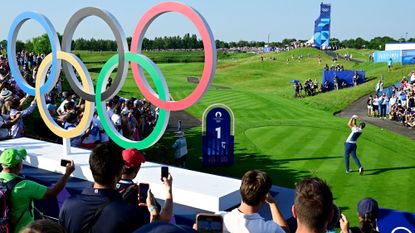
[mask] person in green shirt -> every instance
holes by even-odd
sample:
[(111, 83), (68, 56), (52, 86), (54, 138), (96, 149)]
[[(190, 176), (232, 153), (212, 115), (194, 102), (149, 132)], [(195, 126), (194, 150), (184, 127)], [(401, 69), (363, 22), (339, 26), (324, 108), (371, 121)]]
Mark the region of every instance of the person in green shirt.
[[(32, 200), (36, 199), (36, 200), (56, 197), (65, 186), (70, 176), (75, 169), (73, 161), (66, 166), (65, 174), (61, 177), (57, 183), (49, 188), (30, 180), (23, 180), (16, 184), (16, 185), (11, 192), (11, 201), (12, 211), (11, 222), (14, 227), (14, 232), (18, 232), (26, 226), (34, 222), (34, 215), (32, 205)], [(0, 175), (0, 179), (4, 182), (9, 182), (19, 176), (23, 166), (23, 161), (28, 152), (23, 148), (16, 149), (10, 148), (2, 152), (0, 158), (0, 163), (3, 169)]]

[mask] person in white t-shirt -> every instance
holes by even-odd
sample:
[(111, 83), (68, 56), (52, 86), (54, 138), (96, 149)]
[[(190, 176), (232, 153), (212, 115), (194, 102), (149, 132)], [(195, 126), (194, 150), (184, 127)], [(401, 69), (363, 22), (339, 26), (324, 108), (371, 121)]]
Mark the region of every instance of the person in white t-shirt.
[[(242, 200), (239, 207), (223, 215), (224, 232), (237, 233), (288, 233), (289, 231), (288, 226), (274, 198), (269, 193), (272, 183), (271, 178), (264, 172), (256, 170), (252, 170), (245, 173), (242, 179), (240, 190)], [(266, 221), (258, 213), (266, 202), (270, 208), (273, 220)]]
[(69, 93), (69, 92), (64, 91), (62, 94), (62, 95), (64, 99), (62, 103), (60, 105), (57, 110), (58, 115), (65, 115), (67, 112), (68, 111), (64, 109), (66, 108), (64, 107), (66, 103), (73, 102), (72, 97)]
[(411, 84), (414, 84), (415, 82), (415, 72), (411, 72), (410, 81)]
[(345, 145), (344, 156), (346, 168), (346, 173), (350, 173), (349, 164), (349, 158), (351, 154), (353, 156), (352, 157), (356, 163), (359, 169), (359, 175), (363, 175), (364, 170), (357, 156), (356, 152), (357, 148), (357, 143), (356, 145), (357, 140), (360, 136), (362, 133), (363, 128), (365, 127), (365, 123), (363, 122), (358, 126), (357, 127), (356, 121), (359, 117), (357, 115), (353, 115), (349, 120), (348, 125), (349, 127), (352, 131), (349, 135), (344, 145)]

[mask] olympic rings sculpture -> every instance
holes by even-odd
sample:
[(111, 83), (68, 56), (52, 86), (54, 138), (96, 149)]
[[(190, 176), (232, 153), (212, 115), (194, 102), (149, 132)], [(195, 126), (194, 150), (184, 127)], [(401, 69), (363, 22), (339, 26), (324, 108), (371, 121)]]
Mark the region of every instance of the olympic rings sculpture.
[[(41, 117), (52, 132), (63, 138), (72, 138), (80, 135), (86, 130), (92, 120), (95, 105), (102, 124), (106, 132), (113, 141), (125, 148), (145, 149), (156, 143), (165, 132), (171, 111), (183, 110), (197, 102), (207, 90), (213, 79), (216, 66), (216, 47), (211, 29), (201, 14), (194, 9), (182, 3), (174, 2), (167, 2), (156, 5), (146, 12), (137, 25), (133, 34), (131, 48), (129, 52), (125, 34), (117, 19), (108, 11), (92, 7), (83, 8), (76, 12), (70, 19), (64, 31), (61, 46), (55, 28), (46, 16), (35, 12), (25, 12), (17, 16), (10, 27), (8, 39), (7, 51), (11, 72), (18, 86), (28, 94), (35, 97)], [(154, 19), (167, 12), (177, 12), (187, 17), (196, 27), (202, 39), (205, 53), (205, 62), (201, 80), (193, 92), (187, 97), (178, 101), (169, 101), (169, 91), (164, 76), (155, 63), (141, 53), (142, 42), (147, 29)], [(159, 116), (155, 127), (150, 135), (141, 141), (132, 141), (122, 136), (111, 123), (105, 111), (106, 106), (105, 102), (115, 96), (120, 90), (124, 84), (128, 73), (128, 62), (132, 62), (132, 69), (135, 82), (144, 97), (154, 105), (160, 108)], [(118, 48), (117, 53), (105, 63), (99, 75), (95, 91), (90, 75), (85, 65), (78, 57), (71, 53), (71, 43), (76, 28), (82, 20), (90, 16), (96, 16), (102, 19), (111, 29), (115, 37)], [(34, 88), (25, 82), (18, 68), (16, 57), (16, 42), (18, 32), (23, 24), (30, 19), (37, 21), (45, 29), (50, 41), (52, 52), (45, 57), (39, 67)], [(55, 123), (46, 108), (45, 94), (51, 91), (58, 81), (61, 65), (70, 86), (77, 95), (86, 100), (84, 114), (76, 128), (65, 130)], [(111, 86), (105, 91), (106, 84), (110, 75), (117, 65), (118, 67), (116, 76)], [(143, 73), (143, 69), (149, 73), (156, 87), (158, 94), (152, 89)], [(80, 76), (81, 82), (77, 79), (74, 68)], [(46, 76), (50, 67), (50, 75), (46, 81)]]

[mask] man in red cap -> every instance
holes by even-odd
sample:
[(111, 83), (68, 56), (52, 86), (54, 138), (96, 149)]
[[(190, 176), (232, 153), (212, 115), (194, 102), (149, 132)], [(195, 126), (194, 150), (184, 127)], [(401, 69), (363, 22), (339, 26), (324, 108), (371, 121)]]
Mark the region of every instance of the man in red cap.
[[(143, 154), (138, 150), (133, 148), (123, 150), (122, 155), (125, 164), (122, 171), (122, 176), (120, 180), (117, 185), (117, 190), (120, 192), (124, 199), (131, 203), (138, 205), (139, 186), (133, 181), (136, 177), (141, 167), (141, 164), (145, 162), (146, 160)], [(159, 216), (160, 220), (164, 221), (169, 222), (171, 218), (173, 213), (172, 188), (172, 178), (170, 174), (169, 174), (167, 179), (163, 177), (163, 182), (166, 188), (166, 197), (164, 206)], [(160, 210), (161, 206), (156, 202), (154, 207)], [(148, 211), (146, 206), (144, 206), (142, 211)]]

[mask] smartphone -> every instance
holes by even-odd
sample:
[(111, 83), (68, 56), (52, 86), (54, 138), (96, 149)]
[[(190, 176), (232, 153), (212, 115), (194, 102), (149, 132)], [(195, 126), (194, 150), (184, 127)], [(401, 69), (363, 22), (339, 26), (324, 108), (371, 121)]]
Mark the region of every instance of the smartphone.
[(335, 230), (335, 228), (339, 228), (340, 226), (340, 221), (339, 221), (341, 218), (341, 213), (342, 213), (340, 208), (334, 203), (333, 204), (333, 216), (331, 222), (328, 223), (327, 229), (330, 230)]
[(223, 233), (223, 219), (221, 215), (209, 214), (203, 213), (197, 214), (196, 221), (198, 232), (203, 233)]
[(149, 189), (149, 184), (147, 183), (139, 183), (139, 205), (144, 206), (146, 205), (147, 193)]
[(162, 182), (164, 177), (167, 178), (168, 176), (169, 171), (167, 166), (162, 166), (161, 169), (161, 180)]
[(68, 166), (66, 165), (69, 164), (72, 162), (70, 160), (61, 159), (60, 165), (64, 167)]

